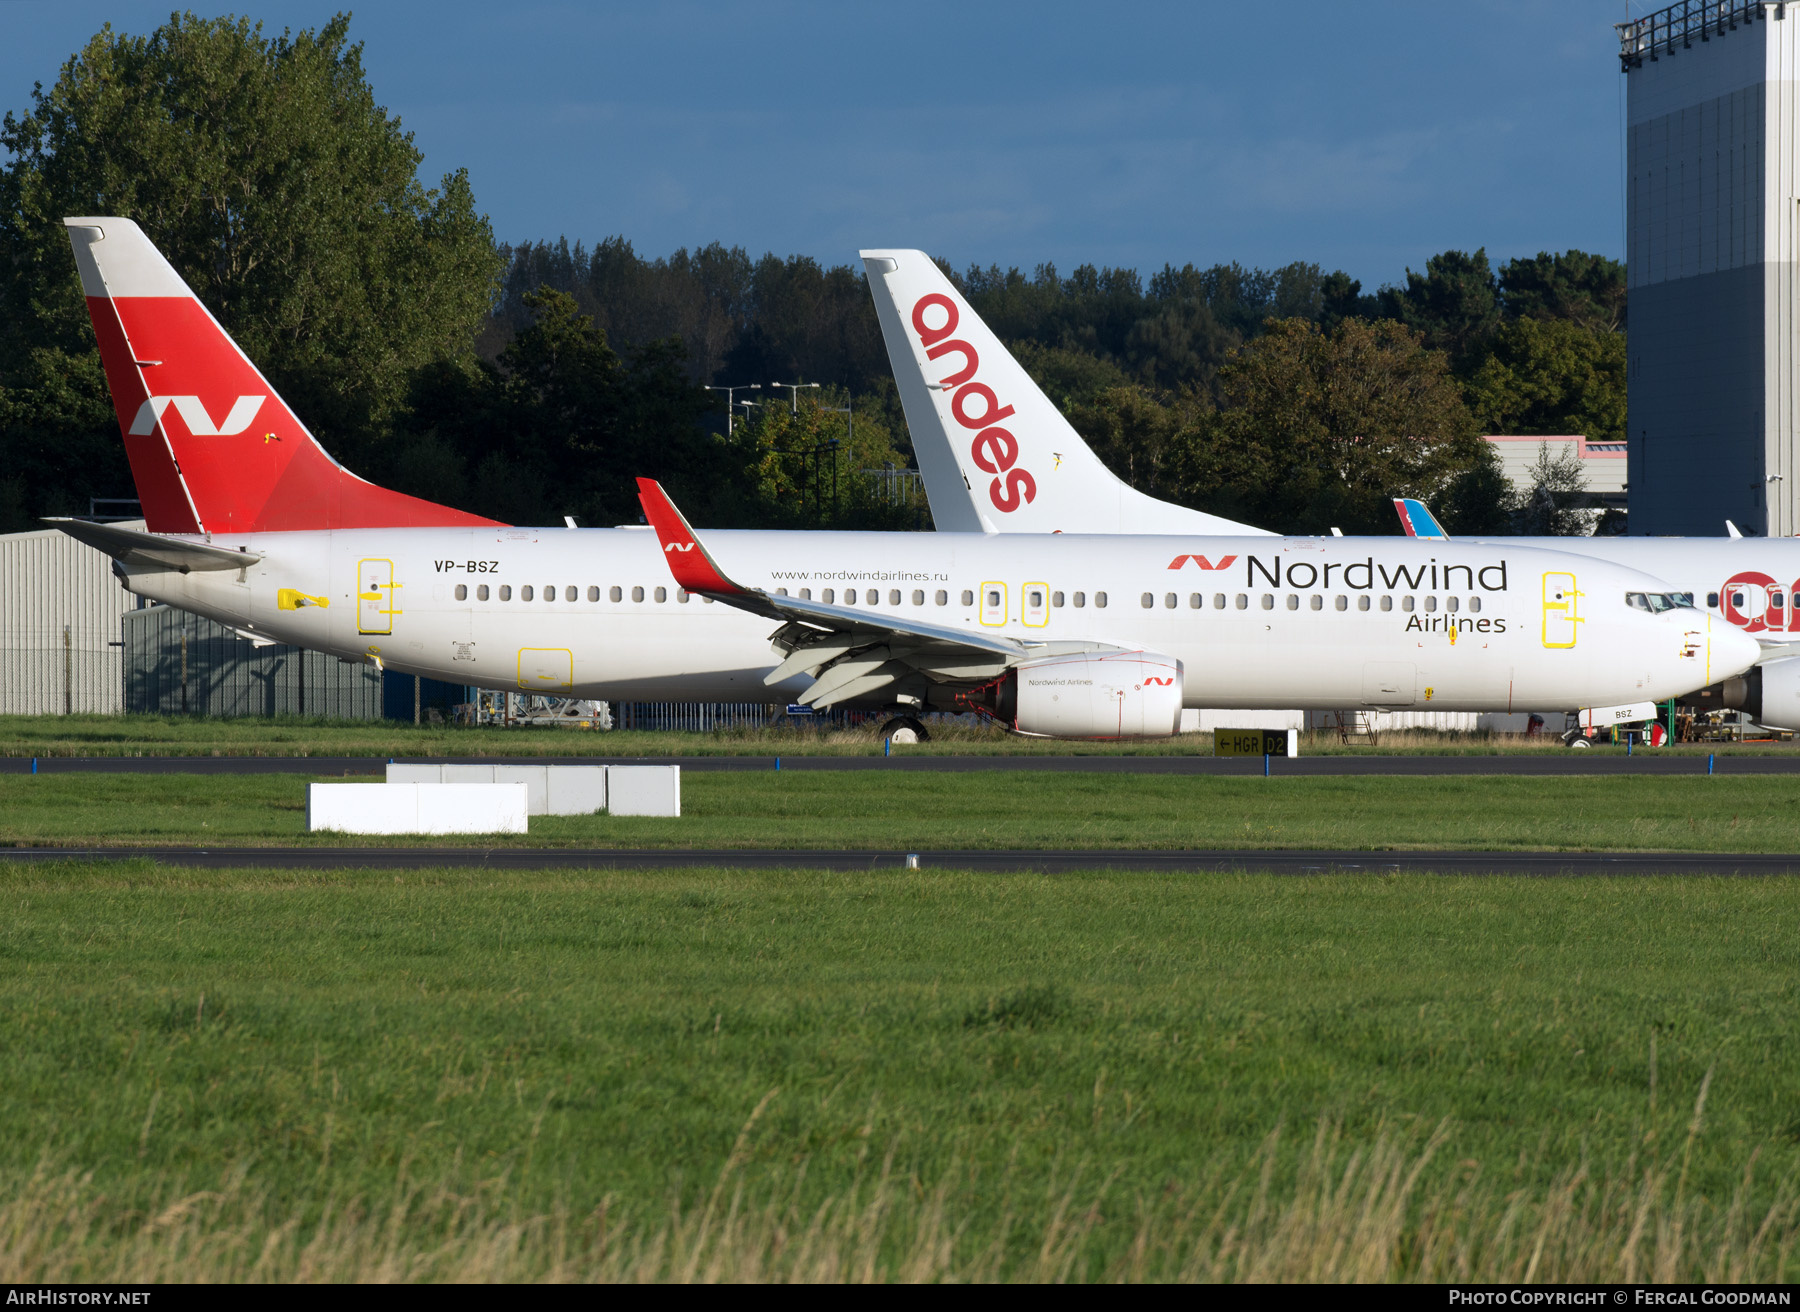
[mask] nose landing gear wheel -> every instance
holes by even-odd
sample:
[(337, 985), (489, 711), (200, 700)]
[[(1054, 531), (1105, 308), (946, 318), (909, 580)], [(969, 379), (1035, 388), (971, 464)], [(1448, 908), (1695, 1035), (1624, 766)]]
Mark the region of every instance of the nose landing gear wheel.
[(883, 725), (879, 736), (890, 740), (896, 744), (914, 744), (929, 741), (930, 735), (925, 725), (916, 718), (909, 716), (899, 716), (888, 721)]

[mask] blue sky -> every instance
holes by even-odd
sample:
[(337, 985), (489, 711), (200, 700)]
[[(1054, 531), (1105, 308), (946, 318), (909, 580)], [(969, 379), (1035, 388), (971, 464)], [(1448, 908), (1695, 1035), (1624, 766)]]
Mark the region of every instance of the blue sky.
[[(860, 246), (920, 246), (956, 265), (1126, 265), (1318, 262), (1379, 286), (1443, 248), (1485, 246), (1496, 258), (1571, 247), (1622, 254), (1620, 79), (1611, 24), (1626, 16), (1626, 0), (1485, 0), (1094, 4), (486, 4), (440, 0), (364, 7), (352, 22), (376, 96), (414, 132), (431, 176), (464, 165), (502, 240), (623, 234), (646, 256), (712, 241), (845, 263)], [(0, 107), (18, 109), (102, 23), (140, 33), (167, 19), (171, 0), (0, 0)], [(235, 9), (278, 29), (315, 26), (341, 5), (284, 2)]]

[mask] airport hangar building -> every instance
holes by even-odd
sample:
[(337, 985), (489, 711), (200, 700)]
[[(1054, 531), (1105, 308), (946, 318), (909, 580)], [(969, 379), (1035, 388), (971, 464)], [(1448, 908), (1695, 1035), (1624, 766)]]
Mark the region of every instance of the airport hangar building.
[(1800, 464), (1797, 460), (1800, 300), (1800, 4), (1752, 0), (1686, 0), (1617, 26), (1627, 106), (1628, 451), (1629, 533), (1718, 536), (1727, 517), (1749, 531), (1785, 536), (1800, 533)]

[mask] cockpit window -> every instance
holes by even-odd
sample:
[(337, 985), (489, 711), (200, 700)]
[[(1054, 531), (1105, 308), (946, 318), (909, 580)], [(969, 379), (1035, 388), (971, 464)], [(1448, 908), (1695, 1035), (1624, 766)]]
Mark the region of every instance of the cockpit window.
[(1658, 593), (1642, 592), (1627, 592), (1625, 599), (1629, 606), (1652, 613), (1662, 613), (1670, 610), (1684, 608), (1693, 608), (1693, 594), (1685, 592)]

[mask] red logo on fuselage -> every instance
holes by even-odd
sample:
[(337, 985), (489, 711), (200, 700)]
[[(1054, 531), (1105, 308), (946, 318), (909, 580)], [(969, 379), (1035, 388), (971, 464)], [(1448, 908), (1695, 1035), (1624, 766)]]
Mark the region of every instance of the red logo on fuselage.
[(1180, 569), (1189, 561), (1193, 561), (1200, 569), (1210, 571), (1226, 569), (1238, 559), (1234, 554), (1221, 557), (1217, 563), (1212, 563), (1205, 555), (1185, 554), (1174, 558), (1168, 567), (1171, 571)]
[[(975, 464), (985, 472), (996, 475), (989, 484), (990, 501), (1003, 513), (1010, 513), (1036, 497), (1036, 481), (1027, 470), (1017, 467), (1019, 443), (1012, 433), (998, 424), (1014, 414), (1014, 406), (1002, 405), (992, 388), (976, 379), (980, 359), (970, 343), (952, 337), (960, 318), (954, 300), (938, 292), (921, 297), (912, 311), (912, 323), (930, 361), (954, 354), (960, 361), (960, 367), (940, 380), (942, 387), (954, 387), (950, 410), (959, 424), (975, 433), (969, 452)], [(926, 323), (926, 310), (940, 307), (944, 312), (944, 323), (933, 328)], [(980, 403), (979, 413), (970, 413), (976, 401)]]
[[(1719, 609), (1729, 622), (1749, 633), (1788, 631), (1799, 628), (1793, 622), (1793, 587), (1783, 593), (1773, 577), (1758, 571), (1744, 571), (1733, 576), (1723, 584), (1719, 596)], [(1800, 588), (1800, 579), (1793, 585)]]

